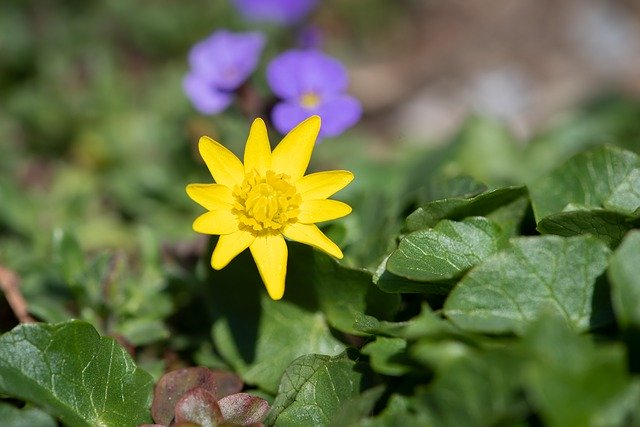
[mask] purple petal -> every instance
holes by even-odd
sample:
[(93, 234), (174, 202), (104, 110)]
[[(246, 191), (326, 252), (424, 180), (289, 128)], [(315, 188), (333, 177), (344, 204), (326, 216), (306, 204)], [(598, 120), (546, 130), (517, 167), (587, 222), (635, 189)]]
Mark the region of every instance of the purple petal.
[(286, 102), (281, 102), (275, 105), (272, 111), (271, 116), (274, 127), (283, 135), (287, 133), (304, 120), (314, 114), (312, 111), (304, 108), (297, 102), (293, 102), (285, 101)]
[(354, 98), (348, 95), (340, 95), (335, 97), (325, 98), (316, 108), (306, 108), (296, 101), (287, 101), (281, 102), (275, 105), (272, 111), (272, 121), (275, 128), (282, 134), (286, 134), (298, 124), (305, 119), (313, 115), (320, 115), (322, 122), (319, 137), (333, 137), (340, 134), (358, 122), (362, 114), (362, 108), (360, 102)]
[(321, 96), (336, 94), (346, 90), (348, 83), (347, 71), (339, 61), (317, 50), (290, 50), (283, 53), (272, 60), (267, 69), (267, 81), (273, 92), (279, 97), (287, 99), (296, 98), (307, 92), (312, 92)]
[(219, 113), (226, 109), (230, 105), (233, 100), (233, 94), (221, 91), (214, 86), (211, 82), (193, 73), (189, 73), (183, 80), (183, 88), (186, 94), (189, 98), (196, 109), (201, 113), (211, 115)]
[(251, 74), (257, 66), (265, 41), (264, 35), (257, 32), (235, 33), (224, 30), (220, 30), (194, 45), (189, 54), (189, 63), (193, 70), (199, 74), (205, 76), (220, 89), (227, 90), (233, 90), (239, 87)]
[(321, 130), (319, 135), (322, 137), (333, 137), (340, 134), (358, 122), (362, 114), (362, 106), (358, 100), (348, 95), (340, 95), (340, 96), (327, 100), (318, 106), (314, 113), (320, 116), (322, 120)]
[(294, 24), (301, 21), (317, 4), (319, 0), (235, 0), (234, 3), (239, 12), (248, 20), (258, 22), (269, 22), (288, 25)]

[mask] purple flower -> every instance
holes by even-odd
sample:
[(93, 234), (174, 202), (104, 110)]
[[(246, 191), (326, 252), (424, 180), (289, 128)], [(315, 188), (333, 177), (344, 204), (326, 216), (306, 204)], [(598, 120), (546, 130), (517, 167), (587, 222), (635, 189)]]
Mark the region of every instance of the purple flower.
[(361, 104), (354, 98), (345, 93), (348, 83), (347, 73), (343, 65), (337, 60), (317, 50), (290, 50), (279, 55), (267, 67), (267, 80), (272, 90), (282, 101), (276, 104), (272, 112), (272, 121), (277, 130), (283, 134), (291, 130), (296, 124), (313, 115), (319, 115), (322, 119), (321, 136), (330, 137), (338, 135), (353, 125), (360, 119), (362, 112)]
[(183, 81), (183, 88), (197, 110), (205, 114), (216, 114), (227, 108), (234, 99), (233, 91), (245, 82), (255, 69), (265, 43), (264, 36), (259, 32), (235, 33), (224, 30), (220, 30), (215, 32), (207, 38), (194, 45), (189, 54), (190, 71)]
[(234, 3), (239, 12), (248, 20), (258, 22), (268, 22), (287, 25), (295, 24), (303, 20), (316, 5), (319, 0), (234, 0)]

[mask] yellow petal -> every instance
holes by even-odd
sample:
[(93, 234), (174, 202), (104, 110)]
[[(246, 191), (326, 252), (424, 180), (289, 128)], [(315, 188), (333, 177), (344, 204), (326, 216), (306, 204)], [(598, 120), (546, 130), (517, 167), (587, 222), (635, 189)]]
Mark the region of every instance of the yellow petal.
[(237, 184), (241, 184), (244, 178), (244, 168), (240, 160), (228, 149), (219, 143), (206, 136), (202, 136), (199, 141), (199, 151), (216, 183), (232, 188)]
[(239, 230), (237, 217), (230, 210), (222, 209), (211, 211), (203, 214), (196, 218), (192, 226), (194, 231), (205, 234), (220, 235), (232, 233)]
[(284, 238), (279, 235), (258, 236), (250, 246), (250, 250), (258, 268), (261, 277), (266, 287), (268, 294), (273, 300), (277, 300), (281, 299), (284, 293), (288, 251)]
[(234, 200), (231, 189), (221, 184), (190, 184), (186, 187), (186, 191), (190, 198), (202, 206), (209, 210), (229, 209), (230, 210), (234, 202)]
[(350, 206), (345, 203), (336, 200), (324, 199), (319, 200), (311, 200), (303, 201), (300, 206), (300, 212), (298, 216), (298, 221), (304, 224), (308, 224), (336, 219), (348, 215), (352, 210)]
[(327, 171), (310, 174), (302, 177), (295, 184), (299, 193), (303, 200), (326, 199), (343, 188), (352, 181), (354, 177), (351, 172), (338, 170), (339, 171)]
[(287, 134), (274, 150), (272, 154), (272, 169), (277, 173), (283, 173), (289, 175), (294, 182), (303, 176), (308, 166), (320, 127), (321, 121), (319, 116), (311, 116), (298, 125)]
[(267, 130), (264, 121), (260, 118), (256, 118), (253, 123), (250, 130), (245, 149), (244, 158), (244, 164), (245, 172), (247, 173), (254, 169), (258, 171), (260, 175), (264, 175), (271, 167), (271, 148), (269, 142)]
[(223, 268), (234, 258), (252, 244), (256, 237), (251, 233), (243, 230), (239, 230), (229, 234), (221, 235), (213, 252), (211, 260), (211, 264), (214, 269), (219, 270)]
[(286, 226), (283, 230), (284, 236), (292, 240), (313, 246), (339, 259), (343, 258), (343, 255), (339, 247), (333, 242), (316, 226), (312, 224), (306, 224), (296, 223)]

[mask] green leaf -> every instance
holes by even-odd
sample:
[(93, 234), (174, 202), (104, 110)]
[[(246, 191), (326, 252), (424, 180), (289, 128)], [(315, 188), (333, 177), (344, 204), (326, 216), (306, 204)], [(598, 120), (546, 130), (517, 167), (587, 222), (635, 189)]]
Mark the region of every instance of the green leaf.
[(9, 427), (56, 427), (57, 425), (56, 421), (48, 414), (37, 408), (31, 407), (22, 408), (20, 409), (12, 405), (0, 401), (0, 419), (3, 425)]
[(53, 233), (53, 253), (54, 257), (53, 261), (59, 271), (61, 272), (66, 283), (76, 287), (80, 279), (86, 268), (85, 257), (77, 240), (73, 234), (57, 228)]
[(608, 276), (611, 283), (612, 301), (614, 310), (619, 323), (623, 326), (633, 326), (640, 329), (640, 275), (638, 269), (640, 265), (640, 231), (633, 231), (627, 235), (621, 244), (614, 253), (610, 260), (610, 264), (608, 272)]
[(600, 239), (610, 247), (615, 247), (625, 235), (634, 225), (629, 216), (619, 213), (601, 209), (592, 209), (590, 210), (578, 210), (566, 211), (548, 215), (538, 223), (537, 228), (542, 234), (553, 234), (565, 237), (586, 234), (590, 234)]
[(627, 370), (624, 348), (618, 344), (609, 344), (596, 347), (590, 338), (571, 331), (564, 320), (552, 314), (547, 315), (531, 325), (524, 336), (522, 343), (522, 353), (530, 359), (526, 371), (526, 385), (527, 391), (535, 407), (539, 410), (546, 425), (553, 426), (601, 425), (620, 426), (627, 425), (625, 419), (638, 401), (639, 384), (632, 384)]
[(445, 220), (441, 221), (432, 229), (416, 231), (404, 237), (400, 242), (398, 249), (392, 253), (387, 261), (386, 268), (393, 274), (416, 281), (427, 282), (434, 282), (450, 281), (463, 275), (467, 270), (487, 257), (497, 252), (505, 244), (501, 240), (501, 231), (499, 227), (482, 217), (473, 217), (460, 222)]
[(389, 399), (387, 405), (382, 412), (374, 417), (363, 419), (358, 423), (353, 424), (353, 427), (393, 427), (397, 426), (416, 427), (431, 426), (435, 425), (433, 419), (430, 414), (425, 411), (416, 412), (415, 403), (416, 399), (398, 394), (392, 394)]
[(23, 324), (0, 337), (0, 392), (10, 396), (32, 402), (45, 408), (66, 424), (77, 426), (119, 425), (124, 426), (134, 426), (148, 421), (153, 381), (150, 375), (136, 367), (130, 356), (113, 339), (99, 336), (91, 325), (78, 321), (69, 321), (61, 324)]
[(242, 254), (222, 271), (210, 271), (211, 283), (207, 286), (221, 286), (226, 283), (232, 284), (214, 295), (206, 294), (208, 310), (215, 315), (213, 333), (216, 349), (242, 376), (245, 381), (272, 393), (276, 392), (280, 378), (286, 367), (297, 357), (310, 353), (336, 355), (344, 350), (344, 345), (331, 334), (330, 326), (345, 332), (363, 335), (354, 325), (357, 313), (366, 313), (382, 319), (391, 318), (399, 306), (399, 296), (385, 294), (373, 285), (369, 273), (344, 267), (328, 256), (305, 245), (290, 242), (286, 290), (283, 300), (275, 302), (269, 299), (263, 291), (264, 286), (248, 253)]
[(287, 287), (291, 290), (290, 299), (302, 305), (308, 298), (308, 287), (312, 286), (316, 293), (318, 306), (331, 326), (344, 332), (357, 335), (361, 332), (354, 327), (355, 313), (366, 313), (380, 319), (391, 319), (398, 310), (400, 303), (400, 297), (382, 292), (372, 283), (372, 277), (369, 272), (348, 268), (342, 265), (324, 253), (313, 249), (305, 245), (293, 243), (289, 245), (290, 261), (287, 276)]
[(406, 226), (409, 231), (414, 231), (433, 227), (442, 219), (460, 220), (466, 217), (473, 216), (483, 216), (488, 214), (503, 206), (513, 202), (520, 197), (526, 194), (526, 187), (518, 186), (520, 187), (505, 187), (485, 192), (473, 197), (463, 198), (449, 198), (430, 202), (419, 208), (407, 217), (406, 222)]
[(472, 197), (488, 190), (486, 185), (479, 182), (467, 175), (459, 175), (451, 177), (442, 173), (434, 176), (428, 176), (424, 186), (417, 195), (418, 202), (422, 204), (428, 202), (436, 200), (454, 197)]
[(556, 169), (549, 175), (535, 182), (529, 188), (536, 220), (539, 221), (552, 214), (563, 211), (569, 205), (579, 205), (589, 208), (600, 208), (609, 197), (634, 169), (640, 168), (640, 159), (635, 153), (608, 146), (602, 146), (574, 156)]
[(599, 240), (590, 236), (563, 238), (555, 236), (543, 236), (512, 239), (512, 246), (490, 258), (469, 272), (452, 291), (444, 306), (445, 315), (463, 329), (492, 333), (521, 332), (524, 327), (536, 319), (540, 313), (548, 307), (556, 308), (570, 325), (580, 330), (588, 329), (592, 317), (597, 315), (592, 308), (596, 278), (602, 274), (607, 266), (608, 248)]
[(362, 353), (370, 356), (370, 363), (373, 370), (384, 375), (397, 376), (401, 376), (410, 371), (410, 367), (405, 359), (405, 351), (408, 343), (402, 338), (377, 337), (376, 340), (364, 346), (361, 350)]
[(369, 415), (373, 411), (375, 403), (383, 394), (385, 390), (384, 385), (380, 385), (364, 391), (364, 392), (344, 402), (341, 407), (340, 410), (335, 413), (329, 426), (334, 427), (350, 426), (358, 423), (363, 418)]
[(451, 289), (451, 284), (446, 282), (439, 283), (437, 282), (432, 282), (425, 286), (425, 283), (412, 280), (396, 275), (387, 270), (386, 266), (388, 259), (387, 257), (378, 267), (373, 277), (373, 283), (381, 290), (388, 293), (424, 293), (444, 295), (448, 294)]
[(527, 408), (520, 390), (521, 378), (521, 363), (509, 350), (497, 349), (484, 353), (478, 352), (457, 358), (438, 372), (435, 380), (426, 388), (418, 392), (417, 398), (419, 407), (430, 415), (433, 420), (431, 425), (447, 427), (511, 424), (507, 423), (526, 418)]
[(170, 335), (167, 327), (164, 322), (155, 319), (141, 318), (136, 318), (122, 321), (114, 330), (116, 332), (123, 335), (132, 345), (138, 346), (147, 345), (160, 340), (167, 339)]
[(640, 207), (640, 169), (633, 169), (603, 203), (606, 208), (615, 211), (631, 215), (639, 216), (638, 215)]
[(277, 395), (266, 421), (267, 424), (277, 426), (326, 425), (345, 402), (359, 394), (362, 374), (356, 369), (356, 364), (345, 355), (334, 357), (310, 354), (296, 359), (286, 370), (282, 378)]
[(418, 315), (406, 321), (400, 322), (394, 322), (380, 321), (370, 316), (362, 316), (357, 319), (356, 326), (361, 330), (371, 334), (404, 338), (408, 340), (413, 340), (427, 336), (462, 336), (462, 331), (451, 324), (448, 320), (441, 317), (432, 310), (428, 304), (424, 303)]
[(482, 117), (472, 117), (465, 123), (453, 141), (454, 161), (447, 168), (466, 173), (483, 182), (503, 182), (511, 180), (517, 171), (520, 160), (520, 154), (512, 136), (508, 132), (502, 123)]
[(234, 332), (225, 321), (218, 321), (214, 327), (214, 338), (224, 356), (229, 360), (240, 373), (245, 382), (255, 385), (271, 393), (275, 393), (283, 373), (289, 364), (298, 357), (310, 353), (316, 353), (333, 356), (341, 353), (345, 347), (342, 343), (333, 337), (324, 318), (321, 314), (307, 311), (287, 301), (274, 301), (264, 294), (261, 300), (261, 308), (253, 359), (244, 359), (236, 345)]

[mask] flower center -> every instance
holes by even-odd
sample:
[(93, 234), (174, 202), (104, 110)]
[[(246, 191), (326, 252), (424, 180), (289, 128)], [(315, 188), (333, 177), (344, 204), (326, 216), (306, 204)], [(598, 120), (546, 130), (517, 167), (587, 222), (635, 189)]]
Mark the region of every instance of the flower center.
[(300, 99), (300, 103), (304, 108), (311, 109), (317, 107), (320, 103), (320, 98), (316, 93), (312, 92), (307, 92), (302, 95)]
[(233, 194), (235, 198), (234, 211), (238, 218), (242, 228), (255, 232), (270, 231), (277, 231), (287, 224), (295, 221), (299, 213), (299, 206), (302, 200), (295, 187), (290, 183), (288, 175), (276, 173), (270, 170), (266, 172), (265, 176), (261, 176), (254, 170), (245, 175), (243, 183), (234, 187)]

